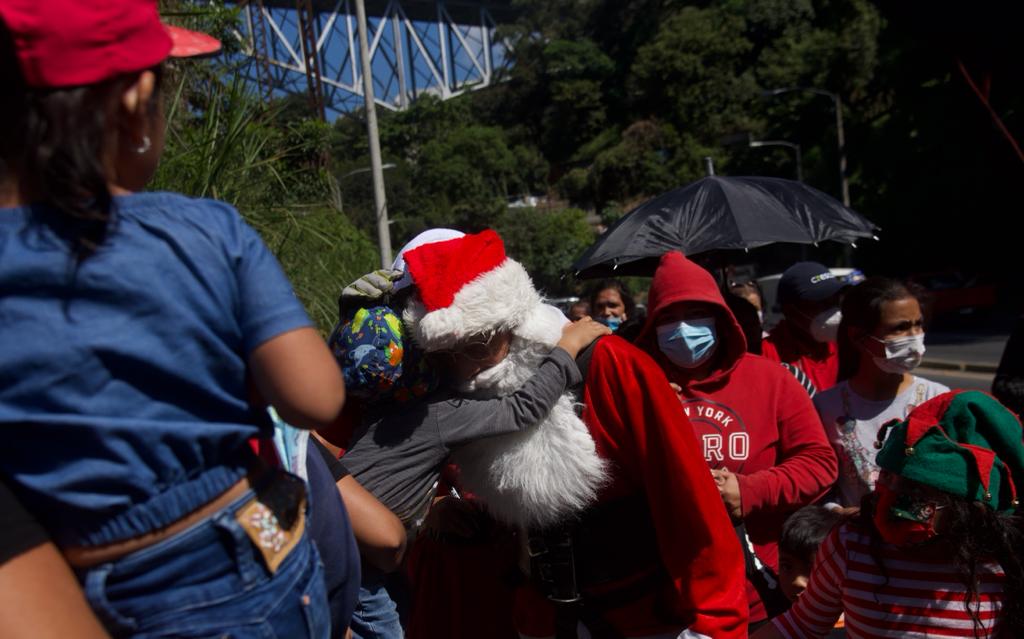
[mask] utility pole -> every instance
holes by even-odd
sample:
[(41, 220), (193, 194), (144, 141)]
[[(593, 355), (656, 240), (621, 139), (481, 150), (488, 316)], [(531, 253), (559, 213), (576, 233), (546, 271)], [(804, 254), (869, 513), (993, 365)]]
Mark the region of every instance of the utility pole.
[(847, 167), (847, 163), (845, 151), (845, 138), (844, 133), (842, 103), (838, 94), (833, 94), (835, 109), (839, 158), (839, 168), (841, 184), (842, 202), (848, 209), (850, 206), (850, 201), (848, 180), (846, 171)]
[(787, 141), (779, 140), (755, 140), (751, 138), (748, 141), (748, 147), (753, 148), (776, 146), (780, 146), (789, 148), (795, 151), (796, 167), (796, 176), (798, 182), (803, 182), (802, 161), (802, 150), (799, 144)]
[(776, 96), (786, 93), (798, 91), (803, 91), (827, 97), (833, 100), (836, 119), (837, 133), (837, 141), (839, 160), (839, 173), (842, 202), (846, 207), (850, 207), (849, 185), (846, 171), (847, 165), (845, 150), (845, 140), (842, 103), (839, 94), (822, 89), (810, 87), (786, 87), (762, 91), (764, 96)]
[(379, 137), (375, 107), (375, 102), (372, 75), (372, 67), (369, 52), (367, 19), (364, 0), (355, 0), (357, 15), (360, 57), (362, 72), (364, 100), (366, 112), (367, 127), (374, 192), (379, 246), (382, 268), (390, 268), (393, 262), (391, 242), (387, 211)]
[[(341, 188), (342, 181), (353, 175), (372, 171), (372, 167), (362, 167), (348, 172), (336, 178), (332, 176), (331, 187), (333, 202), (335, 209), (340, 213), (344, 213), (343, 206), (343, 192)], [(381, 170), (394, 169), (396, 165), (392, 163), (382, 164)], [(391, 264), (390, 261), (387, 266), (389, 268)]]

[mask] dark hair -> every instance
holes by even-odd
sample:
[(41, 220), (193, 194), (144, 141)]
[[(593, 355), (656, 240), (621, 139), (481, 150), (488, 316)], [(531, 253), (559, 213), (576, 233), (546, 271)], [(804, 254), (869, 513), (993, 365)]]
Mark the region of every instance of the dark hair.
[(620, 281), (615, 279), (607, 279), (599, 282), (589, 289), (587, 296), (592, 312), (596, 305), (596, 297), (603, 291), (610, 289), (616, 290), (620, 296), (623, 302), (627, 316), (631, 318), (635, 311), (636, 305), (632, 295), (626, 285)]
[(749, 300), (733, 292), (732, 288), (728, 286), (720, 286), (720, 292), (726, 305), (729, 309), (740, 326), (747, 343), (747, 352), (762, 355), (762, 337), (763, 327), (756, 308)]
[(108, 188), (108, 176), (102, 159), (108, 143), (108, 114), (114, 110), (125, 87), (136, 78), (128, 74), (91, 85), (54, 89), (37, 89), (27, 85), (19, 68), (12, 37), (4, 24), (0, 21), (0, 112), (5, 132), (0, 138), (0, 178), (18, 180), (17, 186), (36, 203), (44, 205), (37, 214), (38, 221), (47, 224), (68, 243), (72, 253), (79, 259), (87, 258), (103, 243), (112, 219), (112, 197)]
[(838, 332), (839, 381), (848, 379), (855, 374), (859, 365), (860, 352), (848, 335), (850, 328), (857, 328), (867, 333), (874, 331), (881, 320), (881, 308), (883, 303), (910, 298), (920, 300), (920, 293), (916, 287), (893, 279), (881, 277), (872, 277), (846, 290), (841, 306), (842, 318)]
[[(978, 612), (979, 602), (977, 576), (980, 563), (996, 561), (1005, 573), (1002, 607), (996, 620), (998, 632), (993, 636), (999, 638), (1014, 638), (1024, 636), (1024, 567), (1018, 554), (1020, 548), (1024, 547), (1024, 522), (1018, 514), (1009, 514), (996, 511), (986, 504), (947, 494), (946, 502), (949, 527), (943, 534), (949, 546), (953, 563), (966, 593), (964, 605), (974, 624), (973, 636), (984, 635), (984, 629)], [(871, 555), (888, 583), (888, 577), (880, 553), (882, 539), (874, 524), (873, 516), (877, 503), (877, 496), (873, 491), (863, 497), (857, 525), (871, 535)]]
[(589, 301), (586, 299), (578, 299), (577, 301), (569, 303), (565, 308), (565, 314), (571, 318), (573, 309), (580, 307), (583, 315), (587, 316), (591, 315), (591, 307)]
[(809, 505), (798, 510), (788, 517), (783, 525), (781, 537), (779, 543), (779, 552), (785, 552), (810, 564), (813, 560), (818, 548), (835, 525), (841, 520), (842, 516), (832, 510), (819, 505)]

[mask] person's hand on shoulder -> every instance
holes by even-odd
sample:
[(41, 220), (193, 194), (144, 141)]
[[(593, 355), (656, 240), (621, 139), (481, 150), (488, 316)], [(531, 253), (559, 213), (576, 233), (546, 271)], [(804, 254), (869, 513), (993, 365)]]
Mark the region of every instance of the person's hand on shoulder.
[(831, 508), (832, 511), (845, 518), (852, 518), (858, 516), (860, 512), (860, 506), (842, 507), (836, 506), (838, 507)]
[(557, 345), (568, 353), (574, 360), (579, 353), (599, 337), (613, 333), (608, 327), (593, 320), (588, 315), (576, 321), (566, 325), (563, 329), (562, 336)]

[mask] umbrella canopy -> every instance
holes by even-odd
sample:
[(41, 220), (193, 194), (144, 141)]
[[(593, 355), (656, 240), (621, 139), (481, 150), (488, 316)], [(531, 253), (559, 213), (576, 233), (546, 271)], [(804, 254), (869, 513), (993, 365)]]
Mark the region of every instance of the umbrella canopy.
[(853, 244), (857, 239), (874, 237), (878, 229), (874, 224), (828, 195), (801, 182), (777, 178), (708, 176), (698, 181), (662, 194), (642, 204), (618, 220), (573, 264), (573, 269), (580, 278), (614, 275), (651, 275), (664, 252), (679, 249), (687, 256), (722, 249), (749, 249), (777, 242), (813, 244), (828, 240)]

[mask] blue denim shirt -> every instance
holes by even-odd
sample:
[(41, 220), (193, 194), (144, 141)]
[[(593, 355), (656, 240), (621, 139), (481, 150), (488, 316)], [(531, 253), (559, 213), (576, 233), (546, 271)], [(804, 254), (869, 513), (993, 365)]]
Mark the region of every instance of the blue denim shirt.
[(115, 198), (114, 220), (106, 241), (94, 255), (77, 264), (53, 227), (39, 223), (39, 207), (0, 209), (0, 438), (0, 468), (21, 498), (61, 544), (101, 544), (137, 535), (171, 523), (226, 489), (243, 475), (250, 455), (246, 440), (270, 429), (267, 420), (251, 410), (246, 398), (246, 362), (251, 352), (265, 340), (311, 323), (278, 264), (254, 230), (227, 204), (166, 193), (146, 193)]

